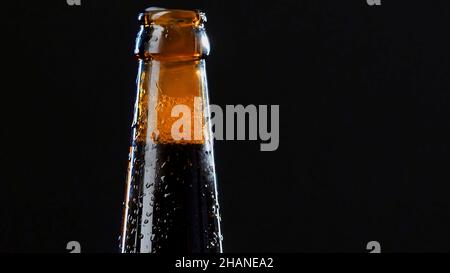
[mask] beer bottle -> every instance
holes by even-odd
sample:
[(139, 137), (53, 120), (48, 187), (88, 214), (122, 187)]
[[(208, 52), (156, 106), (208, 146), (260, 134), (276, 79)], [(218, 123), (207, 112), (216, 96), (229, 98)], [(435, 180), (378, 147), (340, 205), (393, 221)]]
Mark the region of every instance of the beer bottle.
[(222, 240), (212, 141), (208, 95), (205, 65), (205, 59), (209, 52), (209, 43), (204, 26), (206, 19), (204, 13), (198, 11), (149, 8), (139, 15), (140, 28), (136, 42), (135, 53), (138, 58), (139, 64), (135, 109), (132, 127), (132, 142), (130, 150), (120, 249), (124, 253), (222, 253)]

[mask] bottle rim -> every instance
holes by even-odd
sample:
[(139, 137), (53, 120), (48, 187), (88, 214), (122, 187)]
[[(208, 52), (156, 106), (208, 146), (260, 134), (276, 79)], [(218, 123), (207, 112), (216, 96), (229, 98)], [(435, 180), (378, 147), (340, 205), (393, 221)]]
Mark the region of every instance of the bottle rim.
[(194, 27), (202, 27), (207, 20), (205, 13), (199, 10), (169, 9), (162, 8), (156, 7), (152, 7), (145, 9), (145, 11), (140, 13), (138, 17), (138, 22), (146, 26), (155, 25), (169, 25), (173, 24), (182, 25), (190, 25)]

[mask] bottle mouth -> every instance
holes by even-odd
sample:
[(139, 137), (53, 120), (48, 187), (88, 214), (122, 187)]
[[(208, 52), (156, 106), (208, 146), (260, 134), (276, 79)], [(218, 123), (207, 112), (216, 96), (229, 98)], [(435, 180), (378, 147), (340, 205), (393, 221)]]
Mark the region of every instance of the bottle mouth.
[(143, 12), (139, 14), (138, 19), (140, 23), (147, 26), (150, 25), (169, 25), (176, 24), (180, 26), (184, 26), (203, 27), (203, 25), (207, 19), (205, 13), (198, 10), (189, 10), (173, 9), (169, 9), (154, 7), (150, 7)]

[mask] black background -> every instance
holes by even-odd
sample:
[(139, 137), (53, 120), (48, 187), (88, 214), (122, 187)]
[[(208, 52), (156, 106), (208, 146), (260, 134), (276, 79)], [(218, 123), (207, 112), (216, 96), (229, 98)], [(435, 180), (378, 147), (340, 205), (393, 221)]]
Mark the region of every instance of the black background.
[(225, 252), (366, 252), (366, 243), (375, 239), (381, 243), (383, 251), (450, 251), (450, 121), (449, 41), (450, 5), (447, 1), (382, 1), (382, 7), (368, 6), (365, 0), (340, 1), (332, 0), (274, 1), (270, 3), (243, 0), (165, 1), (82, 0), (82, 6), (68, 6), (65, 0), (53, 1), (8, 1), (2, 4), (3, 34), (1, 128), (0, 252), (66, 252), (66, 243), (73, 240), (81, 242), (83, 252), (117, 252), (121, 218), (137, 63), (132, 53), (137, 29), (137, 13), (148, 6), (161, 6), (169, 8), (200, 8), (207, 13), (212, 52), (207, 62), (211, 102), (223, 106), (227, 104), (280, 104), (280, 148), (275, 152), (260, 152), (256, 141), (216, 142), (216, 159), (221, 201)]

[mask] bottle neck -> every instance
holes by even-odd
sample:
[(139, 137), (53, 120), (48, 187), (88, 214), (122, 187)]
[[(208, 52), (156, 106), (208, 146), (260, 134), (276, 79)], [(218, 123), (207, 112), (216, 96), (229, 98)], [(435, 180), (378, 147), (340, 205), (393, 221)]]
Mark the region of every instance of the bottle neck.
[(141, 26), (136, 42), (135, 54), (140, 60), (141, 65), (139, 79), (137, 123), (139, 122), (138, 140), (152, 141), (156, 143), (195, 144), (203, 144), (210, 136), (210, 131), (205, 121), (209, 112), (206, 108), (208, 107), (207, 88), (205, 66), (205, 59), (209, 52), (209, 42), (204, 28), (205, 16), (200, 11), (177, 10), (169, 10), (157, 8), (150, 8), (140, 15), (139, 19)]
[(147, 109), (147, 113), (144, 118), (147, 125), (146, 140), (158, 144), (204, 144), (206, 140), (210, 138), (210, 131), (206, 123), (207, 117), (209, 114), (207, 110), (208, 104), (205, 60), (194, 60), (170, 61), (164, 60), (152, 59), (150, 60), (141, 62), (141, 71), (139, 79), (139, 93), (142, 95), (139, 101), (140, 106)]

